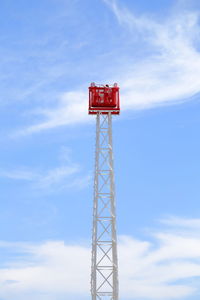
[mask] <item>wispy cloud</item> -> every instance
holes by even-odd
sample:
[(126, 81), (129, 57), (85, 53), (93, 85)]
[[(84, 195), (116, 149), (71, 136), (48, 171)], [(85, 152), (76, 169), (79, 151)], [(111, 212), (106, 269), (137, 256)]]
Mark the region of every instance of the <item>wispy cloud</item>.
[(91, 179), (91, 175), (87, 173), (83, 173), (80, 165), (73, 162), (71, 158), (69, 153), (70, 149), (63, 147), (61, 153), (60, 159), (62, 163), (56, 167), (47, 169), (41, 168), (33, 169), (26, 167), (17, 167), (13, 169), (9, 169), (5, 170), (0, 168), (0, 178), (11, 180), (25, 181), (29, 182), (34, 189), (44, 190), (50, 191), (59, 190), (76, 187), (81, 189), (85, 187), (90, 183)]
[(41, 115), (45, 120), (41, 122), (18, 131), (15, 135), (25, 135), (40, 131), (47, 129), (51, 129), (60, 126), (78, 123), (86, 122), (90, 120), (87, 113), (87, 104), (86, 106), (88, 96), (86, 92), (78, 91), (73, 91), (71, 92), (67, 92), (62, 95), (59, 102), (57, 106), (53, 108), (48, 108), (37, 110), (36, 109), (35, 114)]
[(30, 181), (35, 180), (38, 176), (35, 172), (28, 170), (23, 169), (25, 168), (19, 168), (21, 169), (4, 170), (0, 170), (0, 177), (11, 179), (20, 180)]
[[(193, 236), (193, 229), (189, 226), (189, 221), (195, 223), (200, 220), (190, 220), (177, 218), (180, 222), (178, 227), (182, 228), (182, 232), (176, 232), (176, 226), (165, 227), (164, 230), (159, 229), (155, 231), (151, 240), (139, 240), (132, 237), (124, 236), (119, 236), (119, 256), (120, 278), (120, 289), (121, 297), (125, 299), (182, 299), (183, 297), (191, 299), (200, 292), (199, 285), (197, 282), (200, 276), (200, 235)], [(12, 255), (12, 260), (4, 262), (4, 267), (0, 268), (0, 297), (6, 300), (15, 299), (25, 300), (31, 294), (38, 299), (43, 295), (50, 299), (66, 296), (72, 299), (89, 296), (90, 256), (90, 247), (78, 245), (72, 245), (59, 241), (49, 241), (41, 244), (11, 243), (0, 242), (0, 248), (7, 248), (21, 254), (13, 259), (14, 252)], [(191, 236), (185, 233), (185, 227), (191, 231)]]
[[(162, 105), (178, 103), (188, 100), (200, 91), (200, 54), (198, 49), (199, 39), (199, 13), (196, 11), (187, 10), (180, 5), (178, 11), (165, 18), (162, 22), (155, 19), (144, 14), (139, 16), (122, 4), (122, 2), (113, 0), (104, 0), (115, 16), (121, 26), (121, 30), (125, 31), (129, 37), (129, 52), (133, 51), (131, 56), (124, 57), (123, 62), (107, 82), (112, 82), (117, 81), (121, 88), (121, 104), (122, 110), (130, 110), (145, 109)], [(87, 115), (87, 91), (78, 88), (63, 94), (58, 101), (57, 106), (40, 110), (41, 121), (18, 132), (18, 134), (24, 135), (64, 125), (86, 122), (90, 120)], [(134, 56), (134, 42), (139, 48), (141, 44), (148, 50), (146, 56), (139, 59)]]
[(199, 75), (200, 71), (200, 54), (198, 50), (199, 36), (199, 13), (196, 11), (190, 11), (182, 10), (179, 6), (179, 11), (160, 22), (144, 15), (138, 16), (126, 8), (117, 4), (117, 1), (112, 1), (106, 0), (105, 2), (110, 6), (113, 12), (122, 26), (129, 31), (130, 39), (136, 34), (141, 34), (142, 38), (146, 43), (146, 47), (151, 48), (151, 54), (127, 69), (127, 74), (124, 76), (121, 84), (124, 91), (123, 99), (125, 108), (146, 108), (168, 103), (172, 103), (190, 98), (200, 91), (199, 87), (200, 85)]
[[(39, 179), (37, 183), (36, 183), (38, 187), (43, 188), (49, 188), (53, 185), (61, 184), (62, 181), (62, 184), (64, 180), (68, 180), (72, 179), (71, 176), (80, 172), (80, 167), (76, 165), (71, 165), (73, 166), (62, 166), (49, 170), (46, 174), (42, 175), (39, 176)], [(67, 181), (66, 184), (67, 186)]]

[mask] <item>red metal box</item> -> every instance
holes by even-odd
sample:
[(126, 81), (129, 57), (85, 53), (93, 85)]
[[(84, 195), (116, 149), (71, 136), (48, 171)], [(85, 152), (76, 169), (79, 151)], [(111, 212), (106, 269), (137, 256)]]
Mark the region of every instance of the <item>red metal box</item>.
[(120, 110), (119, 101), (119, 88), (116, 83), (112, 86), (107, 85), (96, 85), (95, 83), (91, 83), (91, 85), (89, 88), (89, 114), (95, 114), (99, 113), (106, 114), (110, 113), (113, 114), (119, 114)]

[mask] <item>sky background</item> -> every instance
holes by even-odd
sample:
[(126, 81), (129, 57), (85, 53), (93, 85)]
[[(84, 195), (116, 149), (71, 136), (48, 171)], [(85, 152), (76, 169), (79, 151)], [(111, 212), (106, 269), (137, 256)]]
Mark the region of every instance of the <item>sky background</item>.
[(87, 115), (88, 101), (88, 87), (91, 83), (119, 83), (121, 96), (121, 115), (113, 118), (113, 129), (119, 250), (120, 284), (120, 299), (129, 300), (181, 299), (196, 300), (200, 295), (200, 182), (199, 154), (200, 150), (199, 130), (200, 122), (200, 4), (198, 0), (69, 0), (42, 0), (29, 1), (0, 0), (0, 7), (0, 215), (0, 300), (89, 300), (90, 269), (93, 181), (95, 141), (95, 117)]

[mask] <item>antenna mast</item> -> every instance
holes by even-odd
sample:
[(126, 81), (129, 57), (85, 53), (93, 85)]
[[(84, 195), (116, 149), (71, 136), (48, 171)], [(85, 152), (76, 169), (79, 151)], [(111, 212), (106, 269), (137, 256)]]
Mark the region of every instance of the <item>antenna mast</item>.
[(113, 157), (112, 132), (112, 115), (120, 113), (119, 102), (119, 88), (116, 83), (111, 87), (107, 85), (95, 85), (93, 82), (89, 88), (89, 114), (96, 114), (96, 144), (95, 167), (94, 190), (93, 219), (92, 246), (92, 259), (91, 282), (91, 290), (92, 300), (118, 300), (118, 268), (117, 247), (116, 224), (115, 197), (114, 180)]

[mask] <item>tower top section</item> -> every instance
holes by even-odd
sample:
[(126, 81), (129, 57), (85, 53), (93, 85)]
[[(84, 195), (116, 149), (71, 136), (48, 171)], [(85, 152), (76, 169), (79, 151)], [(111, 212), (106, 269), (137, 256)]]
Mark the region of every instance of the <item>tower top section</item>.
[(110, 85), (106, 84), (105, 85), (92, 83), (91, 84), (89, 88), (89, 114), (99, 114), (97, 113), (106, 114), (110, 113), (113, 114), (118, 115), (120, 112), (119, 90), (119, 88), (116, 82), (114, 85)]

